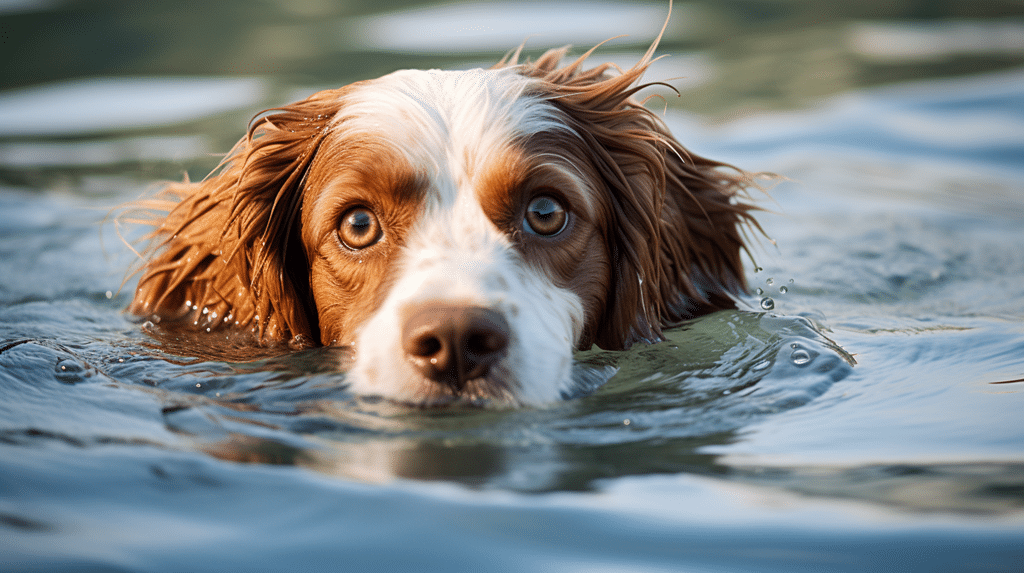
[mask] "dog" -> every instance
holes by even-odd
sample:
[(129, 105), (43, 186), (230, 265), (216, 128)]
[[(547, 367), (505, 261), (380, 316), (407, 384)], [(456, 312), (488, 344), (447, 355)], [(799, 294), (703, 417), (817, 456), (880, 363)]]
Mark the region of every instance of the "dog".
[(219, 168), (203, 181), (172, 184), (165, 189), (167, 212), (155, 218), (130, 313), (200, 332), (245, 330), (257, 345), (346, 346), (355, 354), (346, 377), (352, 391), (417, 404), (446, 404), (464, 400), (528, 406), (553, 402), (571, 390), (574, 349), (620, 349), (661, 340), (662, 330), (702, 314), (735, 307), (734, 295), (744, 292), (745, 229), (757, 225), (748, 199), (755, 175), (691, 153), (673, 137), (661, 119), (636, 99), (642, 75), (652, 62), (657, 40), (636, 65), (624, 71), (610, 64), (584, 66), (594, 49), (562, 66), (568, 48), (550, 50), (531, 63), (515, 51), (492, 68), (464, 71), (406, 70), (311, 95), (304, 100), (259, 114)]

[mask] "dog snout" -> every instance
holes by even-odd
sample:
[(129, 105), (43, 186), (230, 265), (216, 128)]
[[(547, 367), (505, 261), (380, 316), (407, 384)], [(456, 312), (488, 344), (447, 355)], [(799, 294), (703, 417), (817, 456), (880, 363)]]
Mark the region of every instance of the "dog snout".
[(510, 327), (502, 314), (493, 310), (479, 307), (433, 304), (419, 308), (410, 314), (405, 322), (402, 334), (402, 345), (407, 357), (421, 374), (428, 379), (447, 386), (457, 392), (463, 390), (469, 381), (487, 376), (493, 366), (507, 354), (510, 341)]

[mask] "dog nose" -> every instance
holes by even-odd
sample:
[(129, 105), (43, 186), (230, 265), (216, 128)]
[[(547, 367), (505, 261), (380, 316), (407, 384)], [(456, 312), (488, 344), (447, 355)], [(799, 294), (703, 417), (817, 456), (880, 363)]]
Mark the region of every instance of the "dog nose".
[(403, 347), (409, 359), (425, 378), (447, 385), (454, 391), (461, 391), (470, 380), (486, 376), (493, 365), (506, 355), (509, 344), (509, 326), (502, 314), (487, 308), (444, 305), (428, 305), (413, 312), (405, 322), (402, 338)]

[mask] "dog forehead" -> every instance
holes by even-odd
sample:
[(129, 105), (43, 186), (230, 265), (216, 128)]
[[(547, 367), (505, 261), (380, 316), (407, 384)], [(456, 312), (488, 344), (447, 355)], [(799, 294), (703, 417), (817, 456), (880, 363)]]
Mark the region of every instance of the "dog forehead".
[(414, 164), (424, 160), (436, 162), (441, 154), (483, 156), (500, 151), (518, 139), (545, 131), (567, 129), (557, 109), (535, 90), (536, 80), (525, 77), (512, 68), (488, 70), (478, 69), (461, 71), (421, 70), (403, 70), (363, 83), (347, 94), (342, 110), (335, 120), (337, 129), (381, 135), (404, 149)]

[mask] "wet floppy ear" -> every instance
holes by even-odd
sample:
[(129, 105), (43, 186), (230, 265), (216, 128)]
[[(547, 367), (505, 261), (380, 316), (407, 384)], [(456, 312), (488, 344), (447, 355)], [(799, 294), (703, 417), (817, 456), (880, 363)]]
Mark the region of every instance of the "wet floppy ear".
[(309, 292), (308, 265), (299, 236), (304, 181), (318, 151), (329, 131), (330, 122), (341, 108), (341, 90), (328, 90), (282, 108), (271, 109), (251, 121), (248, 133), (234, 148), (218, 170), (202, 182), (171, 184), (160, 199), (145, 206), (170, 208), (165, 218), (156, 220), (137, 291), (129, 310), (135, 314), (190, 322), (193, 328), (213, 329), (227, 325), (250, 327), (264, 340), (277, 340), (298, 336), (315, 341), (319, 331)]
[(612, 289), (606, 316), (598, 331), (597, 344), (603, 348), (624, 348), (636, 341), (660, 340), (662, 328), (674, 326), (688, 319), (722, 309), (736, 308), (733, 296), (744, 292), (745, 283), (742, 259), (745, 226), (758, 227), (750, 212), (756, 208), (740, 199), (753, 184), (754, 175), (687, 152), (653, 116), (638, 115), (632, 127), (618, 135), (616, 149), (608, 152), (619, 168), (614, 178), (607, 178), (613, 223), (606, 236), (612, 268)]
[(735, 308), (734, 296), (746, 291), (742, 255), (747, 250), (745, 229), (761, 230), (752, 213), (758, 209), (745, 200), (748, 187), (757, 187), (755, 179), (763, 175), (748, 173), (729, 165), (689, 153), (666, 132), (665, 171), (665, 195), (660, 220), (659, 286), (662, 321), (665, 326), (673, 326), (684, 320), (719, 310)]

